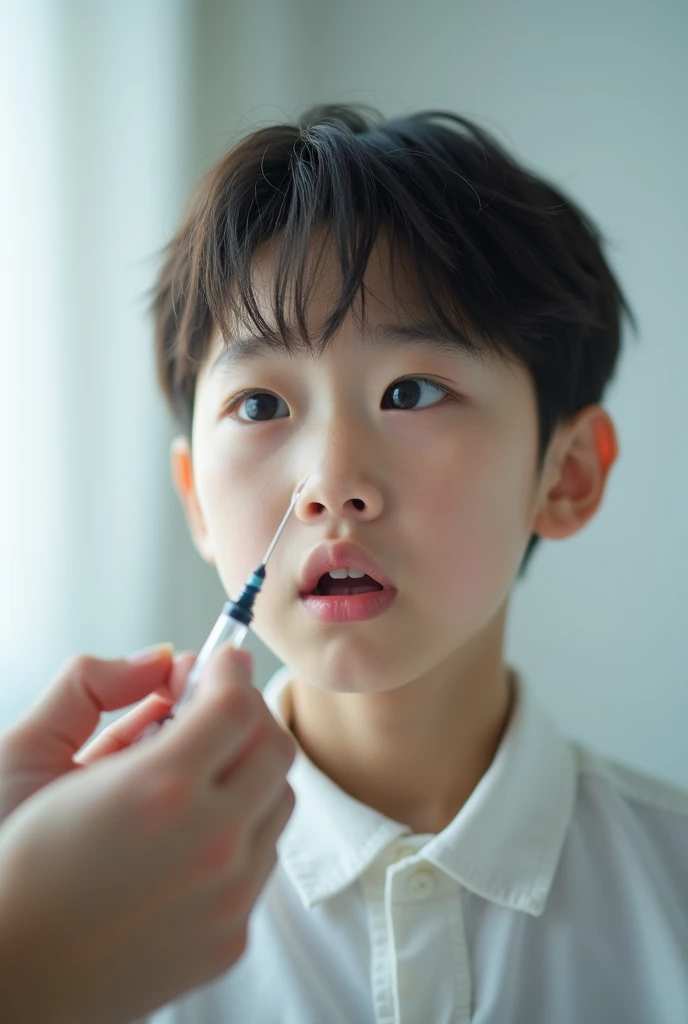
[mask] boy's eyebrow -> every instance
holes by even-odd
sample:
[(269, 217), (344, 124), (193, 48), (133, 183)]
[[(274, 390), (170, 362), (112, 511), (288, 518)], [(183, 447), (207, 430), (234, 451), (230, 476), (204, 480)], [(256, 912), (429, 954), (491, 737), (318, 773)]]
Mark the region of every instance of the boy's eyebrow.
[[(470, 339), (457, 328), (441, 328), (437, 325), (428, 323), (402, 324), (378, 324), (371, 330), (365, 332), (360, 336), (364, 346), (372, 349), (376, 348), (393, 347), (400, 344), (416, 345), (420, 342), (430, 345), (434, 349), (444, 354), (457, 355), (476, 363), (480, 362), (480, 357), (475, 350), (483, 348), (477, 340)], [(249, 334), (233, 338), (223, 348), (211, 366), (209, 373), (213, 373), (219, 368), (227, 369), (274, 354), (275, 348), (265, 336), (258, 334)]]

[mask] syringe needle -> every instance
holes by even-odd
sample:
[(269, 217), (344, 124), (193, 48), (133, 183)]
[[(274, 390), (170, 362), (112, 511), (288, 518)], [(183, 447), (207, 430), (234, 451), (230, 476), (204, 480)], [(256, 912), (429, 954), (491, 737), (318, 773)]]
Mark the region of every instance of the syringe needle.
[(274, 537), (261, 564), (264, 568), (287, 521), (307, 481), (307, 477), (301, 483), (295, 491), (288, 509), (281, 523), (278, 528)]

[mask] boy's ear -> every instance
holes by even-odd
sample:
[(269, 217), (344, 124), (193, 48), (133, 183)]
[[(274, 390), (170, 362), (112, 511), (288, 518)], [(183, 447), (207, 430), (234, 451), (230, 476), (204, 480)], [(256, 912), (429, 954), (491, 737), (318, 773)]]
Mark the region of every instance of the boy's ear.
[(552, 449), (550, 463), (543, 475), (543, 493), (532, 532), (549, 539), (561, 539), (574, 535), (596, 514), (604, 495), (608, 475), (618, 456), (618, 442), (613, 422), (607, 412), (600, 406), (588, 406), (580, 412), (564, 430)]
[(181, 501), (194, 544), (203, 559), (210, 564), (216, 564), (205, 522), (198, 501), (196, 492), (190, 446), (186, 436), (180, 435), (172, 440), (170, 454), (172, 478), (175, 489)]

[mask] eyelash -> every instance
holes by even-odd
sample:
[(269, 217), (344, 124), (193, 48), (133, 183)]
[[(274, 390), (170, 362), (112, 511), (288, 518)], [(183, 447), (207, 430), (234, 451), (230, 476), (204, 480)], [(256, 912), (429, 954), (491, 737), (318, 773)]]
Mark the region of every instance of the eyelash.
[[(458, 401), (462, 401), (461, 397), (436, 381), (422, 376), (405, 376), (394, 381), (387, 387), (386, 392), (403, 382), (410, 380), (426, 383), (436, 388), (440, 391), (444, 392), (445, 397), (449, 397)], [(228, 415), (234, 411), (244, 400), (257, 394), (274, 394), (263, 389), (253, 388), (255, 389), (247, 389), (234, 396), (230, 403), (223, 410), (224, 415)], [(240, 420), (239, 422), (246, 423), (275, 422), (270, 420), (260, 421)], [(429, 407), (433, 407), (445, 403), (443, 399)], [(409, 410), (397, 409), (391, 411), (415, 411)]]

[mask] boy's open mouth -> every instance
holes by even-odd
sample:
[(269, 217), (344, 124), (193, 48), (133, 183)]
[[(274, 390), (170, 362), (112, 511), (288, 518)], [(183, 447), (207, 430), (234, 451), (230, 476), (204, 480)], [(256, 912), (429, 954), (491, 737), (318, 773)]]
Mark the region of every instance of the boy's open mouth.
[(329, 573), (325, 573), (320, 578), (312, 594), (317, 596), (352, 595), (384, 590), (383, 586), (367, 574), (359, 578), (346, 577), (341, 579), (333, 578)]

